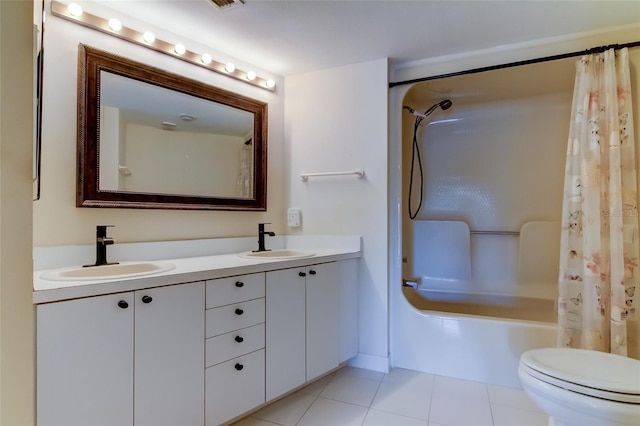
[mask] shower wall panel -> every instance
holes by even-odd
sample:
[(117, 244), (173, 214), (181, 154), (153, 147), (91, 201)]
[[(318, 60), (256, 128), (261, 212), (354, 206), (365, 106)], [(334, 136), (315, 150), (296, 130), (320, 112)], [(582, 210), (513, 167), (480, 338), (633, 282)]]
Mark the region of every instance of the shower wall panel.
[[(438, 290), (506, 294), (534, 297), (554, 297), (557, 276), (557, 260), (543, 253), (555, 253), (559, 244), (559, 224), (561, 215), (565, 157), (573, 87), (573, 60), (546, 63), (454, 77), (418, 84), (404, 100), (420, 112), (445, 98), (453, 100), (453, 107), (446, 111), (437, 111), (423, 121), (417, 135), (424, 173), (423, 207), (414, 222), (406, 214), (403, 222), (404, 278), (419, 279), (421, 287)], [(406, 202), (411, 165), (411, 144), (413, 118), (405, 114), (403, 145), (404, 194)], [(441, 244), (443, 232), (464, 232), (464, 227), (451, 225), (463, 221), (470, 232), (468, 245)], [(470, 277), (455, 273), (445, 278), (441, 275), (443, 257), (451, 262), (445, 270), (470, 270)], [(414, 168), (413, 206), (417, 206), (420, 186), (417, 163)], [(479, 234), (474, 231), (511, 232), (515, 235)], [(543, 255), (520, 257), (521, 253), (539, 253)], [(464, 242), (464, 235), (447, 237)]]

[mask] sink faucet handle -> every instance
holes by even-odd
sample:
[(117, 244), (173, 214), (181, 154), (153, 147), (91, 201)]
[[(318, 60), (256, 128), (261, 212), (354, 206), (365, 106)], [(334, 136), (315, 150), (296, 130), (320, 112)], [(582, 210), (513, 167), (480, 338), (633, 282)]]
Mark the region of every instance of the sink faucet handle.
[(112, 227), (116, 227), (113, 225), (97, 225), (96, 228), (96, 233), (97, 237), (105, 237), (107, 232), (107, 228)]

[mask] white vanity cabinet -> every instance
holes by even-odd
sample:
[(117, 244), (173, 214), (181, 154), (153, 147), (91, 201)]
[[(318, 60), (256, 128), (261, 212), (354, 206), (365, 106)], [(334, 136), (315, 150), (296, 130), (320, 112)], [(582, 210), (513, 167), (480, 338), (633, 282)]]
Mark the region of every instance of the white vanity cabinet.
[(266, 274), (266, 322), (267, 326), (266, 351), (266, 395), (267, 401), (279, 396), (338, 367), (340, 363), (357, 355), (357, 260), (347, 260), (268, 272)]
[(153, 425), (204, 424), (204, 380), (203, 376), (204, 354), (204, 282), (200, 282), (37, 305), (37, 425)]
[(273, 262), (235, 266), (230, 274), (214, 269), (174, 275), (166, 285), (154, 287), (145, 280), (118, 280), (91, 288), (92, 284), (53, 290), (51, 295), (34, 294), (37, 318), (37, 424), (41, 426), (127, 426), (174, 426), (178, 425), (215, 426), (227, 423), (329, 372), (357, 354), (358, 258), (335, 259), (317, 259), (295, 263)]
[(213, 426), (224, 423), (264, 403), (265, 399), (265, 273), (246, 275), (206, 281), (206, 332), (205, 411), (206, 425)]

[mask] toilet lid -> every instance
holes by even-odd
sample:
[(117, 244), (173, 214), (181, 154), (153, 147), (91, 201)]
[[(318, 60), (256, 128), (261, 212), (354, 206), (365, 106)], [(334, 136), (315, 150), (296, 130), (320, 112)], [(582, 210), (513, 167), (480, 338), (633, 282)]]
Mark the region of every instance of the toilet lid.
[(525, 365), (530, 374), (549, 383), (582, 393), (606, 399), (636, 403), (640, 403), (640, 361), (634, 359), (612, 354), (589, 350), (566, 348), (545, 348), (527, 351), (521, 355), (521, 363)]

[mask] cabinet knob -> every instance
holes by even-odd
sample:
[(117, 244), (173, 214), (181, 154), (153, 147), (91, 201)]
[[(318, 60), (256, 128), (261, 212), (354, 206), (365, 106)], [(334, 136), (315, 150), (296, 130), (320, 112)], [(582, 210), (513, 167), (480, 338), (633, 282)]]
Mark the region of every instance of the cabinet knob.
[(244, 313), (243, 309), (238, 308), (235, 310), (235, 314), (240, 315), (242, 315)]
[(306, 273), (304, 272), (299, 272), (298, 276), (299, 275), (301, 277), (305, 277), (306, 275)]
[(244, 341), (244, 338), (240, 336), (236, 336), (235, 339), (236, 342), (241, 343)]
[(127, 302), (124, 300), (120, 300), (118, 303), (118, 307), (125, 309), (129, 307), (128, 302)]
[(239, 371), (240, 371), (245, 367), (242, 364), (238, 363), (235, 364), (235, 369)]
[(244, 286), (244, 283), (240, 281), (237, 281), (235, 284), (236, 287), (240, 288)]
[(316, 271), (314, 270), (310, 270), (309, 273), (311, 275), (316, 275)]
[(150, 303), (153, 299), (151, 296), (145, 295), (141, 298), (142, 302), (146, 304)]

